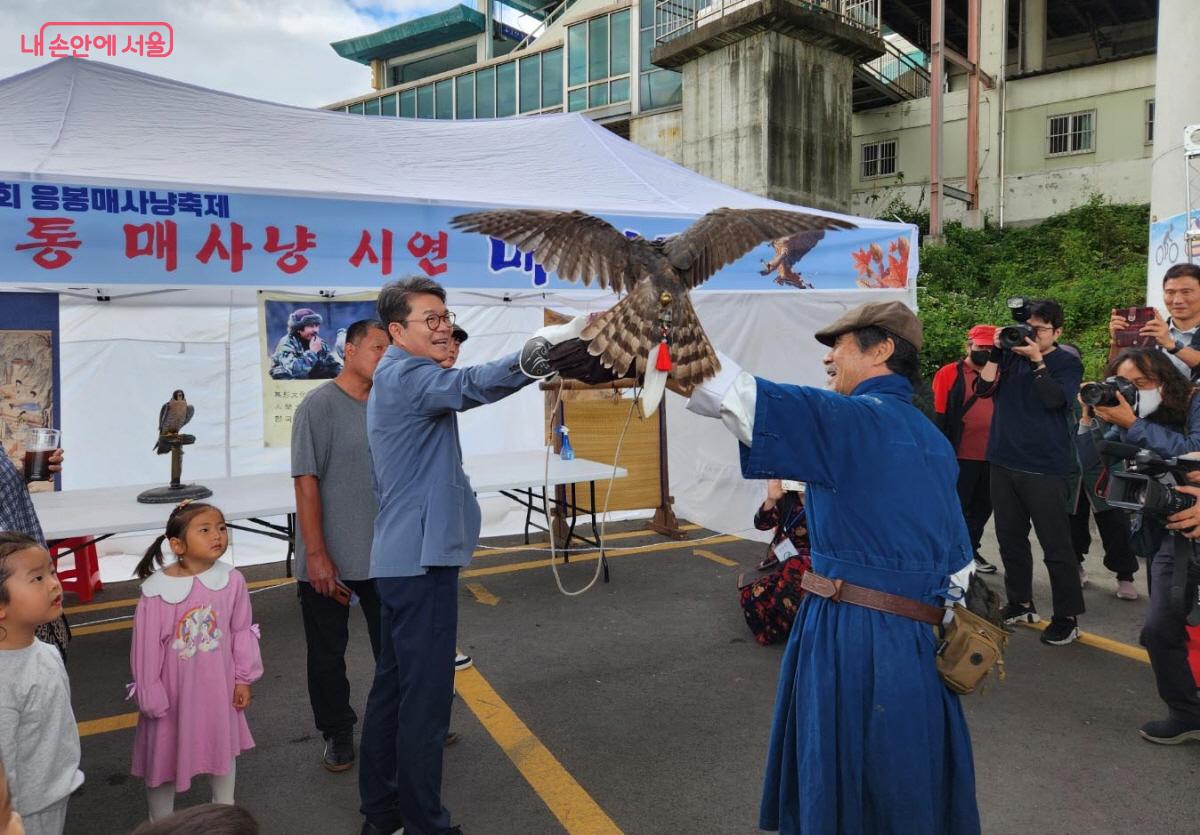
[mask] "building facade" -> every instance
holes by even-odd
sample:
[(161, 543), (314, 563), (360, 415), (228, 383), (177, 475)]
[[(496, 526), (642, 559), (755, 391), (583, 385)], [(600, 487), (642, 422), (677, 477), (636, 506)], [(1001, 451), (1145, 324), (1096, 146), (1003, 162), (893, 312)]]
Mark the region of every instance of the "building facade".
[[(685, 165), (686, 76), (712, 87), (711, 69), (699, 74), (655, 64), (650, 58), (683, 16), (685, 32), (698, 33), (757, 0), (581, 0), (538, 7), (539, 0), (505, 0), (535, 24), (530, 35), (488, 17), (483, 0), (478, 8), (462, 6), (333, 46), (344, 56), (371, 66), (372, 91), (328, 107), (354, 114), (454, 119), (580, 112), (660, 156)], [(944, 217), (969, 223), (1028, 224), (1083, 203), (1095, 193), (1118, 202), (1149, 202), (1154, 129), (1157, 5), (1153, 0), (1056, 0), (984, 0), (980, 5), (979, 65), (993, 83), (981, 92), (978, 136), (979, 210), (971, 213), (957, 200), (944, 200)], [(927, 208), (930, 194), (929, 2), (917, 0), (781, 0), (826, 11), (870, 17), (885, 43), (882, 57), (856, 57), (853, 90), (843, 105), (851, 111), (848, 200), (810, 202), (869, 216), (885, 216), (896, 200), (915, 208)], [(966, 75), (949, 70), (944, 90), (942, 179), (961, 188), (966, 179)], [(946, 45), (966, 55), (966, 0), (946, 0)], [(745, 179), (730, 184), (779, 198), (779, 192)], [(744, 98), (746, 78), (717, 80)], [(736, 73), (737, 63), (716, 62), (720, 72)], [(709, 88), (704, 107), (722, 106)], [(796, 99), (796, 107), (811, 107), (811, 101)]]

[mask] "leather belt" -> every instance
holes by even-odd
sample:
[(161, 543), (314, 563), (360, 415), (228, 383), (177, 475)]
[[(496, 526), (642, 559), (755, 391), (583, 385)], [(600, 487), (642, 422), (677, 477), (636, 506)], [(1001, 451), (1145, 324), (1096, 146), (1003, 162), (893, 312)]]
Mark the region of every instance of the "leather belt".
[(895, 614), (935, 625), (942, 623), (945, 610), (941, 607), (933, 606), (908, 598), (852, 584), (839, 579), (826, 578), (808, 569), (802, 576), (801, 589), (836, 602), (850, 603), (883, 612)]

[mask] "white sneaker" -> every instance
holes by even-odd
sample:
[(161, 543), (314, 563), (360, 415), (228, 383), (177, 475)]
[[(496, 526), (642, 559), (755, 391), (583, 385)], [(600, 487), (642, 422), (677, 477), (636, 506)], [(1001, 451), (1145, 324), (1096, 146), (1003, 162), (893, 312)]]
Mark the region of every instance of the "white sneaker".
[(455, 659), (455, 672), (467, 669), (473, 665), (473, 661), (471, 657), (465, 654), (457, 653)]
[(1133, 582), (1124, 580), (1118, 580), (1117, 585), (1116, 597), (1120, 599), (1132, 601), (1138, 599), (1139, 595)]

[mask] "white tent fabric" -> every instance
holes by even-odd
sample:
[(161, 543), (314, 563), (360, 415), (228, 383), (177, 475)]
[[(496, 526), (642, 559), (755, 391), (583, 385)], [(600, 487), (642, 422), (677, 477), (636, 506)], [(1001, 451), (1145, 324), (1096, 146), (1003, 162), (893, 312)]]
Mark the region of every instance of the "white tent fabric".
[[(582, 115), (471, 121), (399, 120), (316, 111), (242, 98), (95, 62), (66, 58), (0, 82), (0, 178), (100, 184), (186, 185), (231, 192), (430, 203), (573, 208), (627, 215), (695, 216), (718, 207), (790, 207), (714, 182), (628, 143)], [(61, 290), (62, 423), (68, 456), (64, 487), (77, 488), (156, 481), (165, 476), (164, 463), (150, 451), (158, 408), (173, 389), (183, 386), (197, 409), (192, 428), (200, 441), (188, 451), (184, 473), (189, 479), (288, 470), (288, 450), (264, 448), (257, 311), (252, 288), (195, 287), (152, 296), (105, 291), (114, 300), (97, 303), (93, 289), (9, 278), (0, 288)], [(811, 334), (856, 303), (899, 299), (915, 307), (915, 289), (821, 291), (695, 292), (692, 299), (715, 346), (754, 373), (784, 382), (822, 384), (821, 348)], [(764, 487), (740, 478), (736, 444), (719, 424), (684, 412), (680, 398), (667, 395), (671, 488), (679, 515), (712, 529), (745, 535)], [(598, 291), (531, 291), (528, 285), (504, 292), (451, 290), (449, 300), (470, 334), (461, 362), (477, 363), (514, 351), (541, 322), (543, 306), (570, 312), (607, 308), (614, 298)], [(543, 402), (533, 387), (506, 401), (463, 416), (461, 423), (465, 454), (537, 448), (541, 442)], [(856, 223), (911, 237), (910, 288), (916, 287), (915, 233), (906, 225), (856, 218)], [(501, 509), (486, 509), (485, 535), (501, 531)], [(317, 279), (307, 276), (303, 290), (315, 292)]]
[[(486, 120), (423, 120), (370, 117), (293, 107), (217, 92), (99, 62), (67, 57), (0, 82), (0, 177), (82, 182), (180, 184), (254, 193), (323, 195), (364, 199), (559, 208), (634, 215), (699, 214), (720, 207), (790, 207), (710, 180), (625, 141), (581, 114), (566, 114)], [(859, 218), (855, 223), (905, 229), (903, 225)]]

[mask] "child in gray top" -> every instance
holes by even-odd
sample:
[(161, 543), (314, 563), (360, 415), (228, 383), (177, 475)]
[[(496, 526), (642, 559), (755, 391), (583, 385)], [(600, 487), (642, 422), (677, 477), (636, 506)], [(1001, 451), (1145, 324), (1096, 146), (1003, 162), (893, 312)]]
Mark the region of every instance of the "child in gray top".
[(47, 550), (22, 533), (0, 532), (0, 758), (5, 764), (13, 808), (21, 815), (27, 835), (62, 835), (69, 796), (82, 782), (79, 736), (71, 706), (69, 684), (64, 664), (56, 648), (35, 639), (36, 627), (61, 616), (63, 593)]

